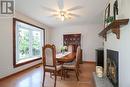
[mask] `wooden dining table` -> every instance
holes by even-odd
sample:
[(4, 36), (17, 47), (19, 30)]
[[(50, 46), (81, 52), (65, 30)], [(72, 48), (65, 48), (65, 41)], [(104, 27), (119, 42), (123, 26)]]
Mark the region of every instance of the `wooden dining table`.
[(74, 52), (66, 52), (62, 53), (57, 53), (56, 56), (56, 60), (61, 63), (73, 62), (71, 61), (75, 60), (76, 56), (76, 53)]

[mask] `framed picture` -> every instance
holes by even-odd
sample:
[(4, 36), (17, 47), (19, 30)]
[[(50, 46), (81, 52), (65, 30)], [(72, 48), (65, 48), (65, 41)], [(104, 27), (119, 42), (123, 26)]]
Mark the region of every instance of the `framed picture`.
[(108, 24), (106, 21), (109, 16), (110, 18), (110, 5), (109, 3), (105, 10), (105, 14), (104, 21), (104, 29)]
[(114, 3), (113, 8), (113, 12), (114, 20), (116, 20), (116, 16), (118, 15), (118, 0), (116, 0)]

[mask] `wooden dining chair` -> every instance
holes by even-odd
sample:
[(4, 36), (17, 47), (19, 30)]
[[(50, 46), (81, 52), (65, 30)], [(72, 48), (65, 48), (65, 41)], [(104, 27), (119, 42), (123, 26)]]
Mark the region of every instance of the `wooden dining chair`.
[[(74, 70), (77, 78), (77, 80), (79, 80), (78, 75), (79, 77), (79, 69), (80, 57), (81, 49), (79, 45), (77, 48), (76, 54), (76, 58), (74, 63), (73, 64), (67, 63), (69, 64), (65, 63), (67, 64), (63, 64), (63, 67), (64, 71), (69, 70)], [(65, 76), (64, 75), (64, 77), (65, 77)]]
[(56, 75), (58, 71), (62, 69), (62, 66), (61, 65), (57, 65), (56, 62), (56, 49), (54, 45), (47, 44), (42, 48), (43, 52), (42, 50), (43, 53), (42, 54), (43, 68), (43, 85), (42, 83), (43, 87), (44, 87), (45, 77), (45, 73), (47, 72), (54, 73), (55, 80), (54, 83), (54, 87), (56, 87), (56, 85), (57, 75)]

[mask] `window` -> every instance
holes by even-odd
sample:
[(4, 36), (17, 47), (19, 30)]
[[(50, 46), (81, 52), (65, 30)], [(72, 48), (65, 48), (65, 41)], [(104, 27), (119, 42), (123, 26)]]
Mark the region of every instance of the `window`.
[(40, 60), (42, 56), (42, 46), (44, 45), (45, 41), (45, 30), (41, 28), (26, 22), (22, 21), (18, 19), (14, 18), (13, 21), (13, 37), (14, 55), (13, 53), (14, 57), (14, 67), (15, 67), (31, 62), (38, 60)]

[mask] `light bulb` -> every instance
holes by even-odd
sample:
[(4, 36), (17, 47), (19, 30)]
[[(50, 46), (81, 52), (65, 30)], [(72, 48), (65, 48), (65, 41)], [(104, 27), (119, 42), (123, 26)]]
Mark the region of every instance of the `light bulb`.
[(64, 16), (64, 11), (60, 11), (60, 15), (63, 16)]
[(61, 20), (64, 21), (65, 17), (64, 19), (64, 16), (61, 16)]
[(61, 18), (61, 16), (62, 15), (58, 14), (59, 18)]
[(66, 14), (65, 17), (66, 18), (70, 17)]

